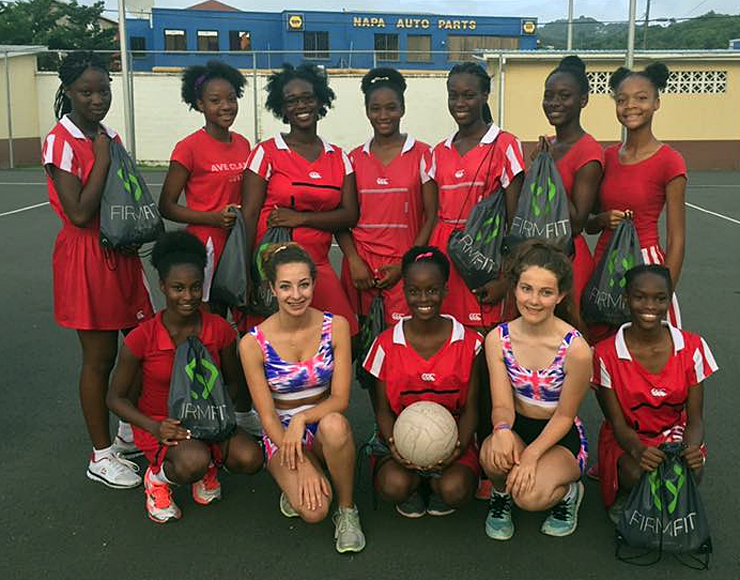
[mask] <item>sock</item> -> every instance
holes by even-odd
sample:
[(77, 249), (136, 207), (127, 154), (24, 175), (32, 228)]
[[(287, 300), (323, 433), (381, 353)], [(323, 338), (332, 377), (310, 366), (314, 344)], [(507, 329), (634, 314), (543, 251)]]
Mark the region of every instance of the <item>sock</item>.
[(574, 499), (575, 499), (577, 491), (577, 482), (572, 482), (568, 487), (568, 489), (566, 493), (560, 502), (569, 502)]
[(93, 449), (93, 458), (95, 462), (100, 460), (105, 457), (113, 456), (113, 446), (111, 445), (107, 447), (102, 449)]
[(119, 438), (126, 442), (133, 442), (133, 438), (134, 440), (132, 429), (130, 424), (121, 420), (119, 422), (117, 434)]
[(496, 487), (492, 485), (491, 491), (492, 489), (492, 494), (495, 494), (501, 496), (507, 496), (508, 498), (509, 494), (505, 491), (505, 489), (501, 491), (495, 488)]
[(149, 479), (154, 483), (162, 485), (167, 484), (173, 484), (173, 482), (167, 478), (165, 471), (164, 466), (162, 466), (159, 471), (160, 472), (155, 473), (151, 470)]

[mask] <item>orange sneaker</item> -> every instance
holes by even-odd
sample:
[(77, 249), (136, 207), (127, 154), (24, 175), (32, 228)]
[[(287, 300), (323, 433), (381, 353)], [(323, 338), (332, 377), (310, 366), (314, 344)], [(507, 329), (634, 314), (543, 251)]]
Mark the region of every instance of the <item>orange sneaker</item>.
[(218, 469), (213, 465), (211, 465), (202, 479), (192, 485), (192, 494), (195, 502), (202, 505), (207, 505), (221, 498), (221, 486), (218, 480)]
[(170, 485), (153, 481), (152, 476), (151, 468), (148, 468), (144, 477), (144, 486), (146, 498), (146, 507), (149, 518), (156, 523), (165, 523), (170, 520), (175, 520), (180, 518), (182, 514), (180, 509), (173, 500)]

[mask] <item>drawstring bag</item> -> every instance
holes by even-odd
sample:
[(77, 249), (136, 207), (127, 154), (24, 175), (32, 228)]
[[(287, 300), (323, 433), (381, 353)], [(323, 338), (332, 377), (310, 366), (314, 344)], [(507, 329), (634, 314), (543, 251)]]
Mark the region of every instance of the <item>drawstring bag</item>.
[(367, 356), (375, 340), (385, 329), (385, 309), (383, 300), (380, 294), (373, 298), (370, 306), (369, 311), (359, 331), (359, 355), (357, 358), (357, 379), (361, 387), (367, 389), (373, 389), (377, 379), (364, 369), (363, 362)]
[(147, 186), (139, 171), (121, 143), (115, 140), (110, 141), (110, 163), (101, 199), (100, 210), (100, 242), (105, 247), (115, 249), (133, 245), (137, 246), (154, 241), (164, 232), (164, 224)]
[(190, 337), (177, 348), (170, 384), (169, 401), (169, 416), (180, 421), (180, 425), (191, 432), (191, 437), (200, 440), (216, 442), (228, 439), (236, 432), (236, 419), (232, 400), (223, 381), (221, 373), (203, 344), (197, 337)]
[(470, 290), (476, 290), (499, 276), (502, 262), (502, 248), (506, 225), (506, 207), (504, 190), (500, 189), (478, 202), (472, 209), (463, 229), (452, 231), (448, 243), (447, 252), (457, 271)]
[[(693, 473), (681, 456), (683, 444), (679, 442), (663, 443), (660, 448), (668, 457), (652, 472), (645, 472), (631, 493), (617, 527), (616, 555), (619, 560), (640, 565), (650, 565), (660, 560), (663, 552), (687, 556), (689, 561), (676, 557), (684, 565), (699, 569), (707, 569), (712, 549), (710, 531), (707, 518)], [(639, 549), (640, 553), (633, 555), (626, 554), (629, 548)]]
[(256, 315), (267, 317), (277, 312), (278, 307), (276, 298), (273, 294), (264, 271), (262, 255), (267, 248), (276, 244), (282, 244), (292, 241), (291, 229), (284, 227), (274, 227), (268, 229), (262, 239), (257, 246), (253, 256), (252, 265), (253, 292), (249, 304), (249, 311)]
[(628, 270), (643, 263), (640, 245), (636, 230), (631, 219), (626, 218), (616, 228), (608, 246), (584, 290), (581, 300), (582, 316), (587, 323), (605, 324), (616, 327), (630, 320), (629, 308), (625, 296), (626, 279), (625, 275)]
[(233, 207), (229, 209), (236, 214), (236, 221), (229, 234), (213, 278), (211, 289), (211, 298), (216, 302), (242, 309), (248, 306), (248, 263), (246, 247), (244, 219), (240, 211)]
[(541, 152), (536, 158), (524, 181), (518, 202), (517, 210), (512, 222), (507, 238), (513, 238), (510, 244), (515, 245), (516, 241), (534, 238), (543, 239), (552, 243), (570, 255), (573, 253), (572, 230), (567, 193), (553, 158), (546, 152)]

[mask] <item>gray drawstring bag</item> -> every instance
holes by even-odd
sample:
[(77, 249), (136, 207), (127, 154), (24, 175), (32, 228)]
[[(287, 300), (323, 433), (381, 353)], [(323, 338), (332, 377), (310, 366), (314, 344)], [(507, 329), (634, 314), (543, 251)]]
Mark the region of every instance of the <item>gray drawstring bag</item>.
[(157, 206), (153, 199), (143, 178), (123, 146), (117, 140), (111, 140), (110, 145), (111, 160), (102, 195), (100, 209), (100, 241), (103, 246), (115, 249), (155, 241), (164, 231), (164, 225)]
[(292, 238), (291, 229), (284, 227), (274, 227), (268, 229), (262, 239), (257, 246), (253, 256), (252, 265), (252, 293), (249, 304), (249, 311), (254, 314), (266, 317), (270, 316), (278, 310), (276, 299), (272, 292), (264, 271), (262, 260), (262, 254), (269, 246), (290, 242)]
[(584, 320), (589, 323), (604, 324), (616, 327), (630, 320), (629, 308), (625, 296), (626, 272), (633, 267), (643, 263), (641, 248), (635, 227), (631, 219), (627, 218), (619, 224), (615, 230), (608, 246), (584, 290), (581, 299), (581, 310)]
[(248, 306), (248, 263), (246, 247), (244, 219), (240, 211), (230, 208), (236, 215), (236, 221), (229, 234), (213, 278), (210, 295), (213, 300), (231, 307), (243, 309)]
[(499, 190), (477, 203), (471, 211), (463, 229), (453, 231), (448, 241), (447, 252), (461, 277), (472, 292), (498, 277), (502, 262), (502, 248), (506, 224), (506, 210), (504, 189)]
[(373, 299), (370, 306), (369, 311), (359, 331), (359, 355), (357, 358), (357, 379), (361, 387), (366, 389), (373, 388), (377, 379), (364, 369), (363, 362), (369, 353), (374, 341), (385, 329), (385, 312), (384, 303), (381, 295), (377, 295)]
[(191, 431), (191, 437), (195, 439), (214, 442), (226, 440), (234, 434), (237, 428), (234, 408), (231, 398), (223, 381), (220, 369), (216, 366), (206, 348), (197, 337), (190, 337), (177, 348), (170, 382), (169, 403), (169, 417), (181, 421), (180, 426)]
[[(683, 444), (679, 442), (663, 443), (660, 447), (667, 457), (654, 472), (645, 472), (631, 493), (617, 527), (616, 538), (616, 557), (623, 561), (640, 565), (650, 565), (660, 560), (663, 552), (686, 556), (688, 561), (678, 558), (680, 562), (689, 567), (700, 569), (707, 569), (712, 549), (710, 530), (707, 518), (693, 473), (681, 456)], [(639, 553), (629, 554), (630, 549)]]
[(533, 238), (544, 239), (554, 244), (570, 255), (573, 251), (572, 230), (567, 193), (554, 161), (549, 153), (541, 152), (536, 158), (524, 181), (518, 202), (517, 210), (507, 237), (511, 239), (510, 244), (515, 245), (517, 241)]

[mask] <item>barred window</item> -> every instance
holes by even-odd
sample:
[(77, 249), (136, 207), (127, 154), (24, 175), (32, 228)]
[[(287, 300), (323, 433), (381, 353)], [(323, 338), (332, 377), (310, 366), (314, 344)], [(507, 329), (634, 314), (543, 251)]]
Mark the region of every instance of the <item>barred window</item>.
[[(725, 93), (727, 88), (727, 71), (704, 70), (704, 71), (694, 70), (690, 71), (674, 71), (670, 73), (666, 88), (662, 93), (669, 94), (718, 94)], [(587, 75), (591, 89), (591, 94), (610, 94), (609, 81), (612, 71), (587, 71)]]

